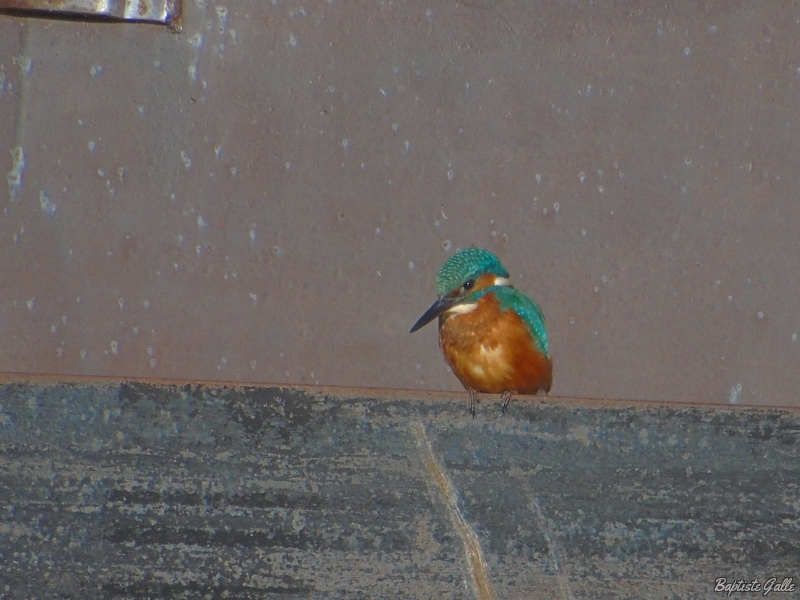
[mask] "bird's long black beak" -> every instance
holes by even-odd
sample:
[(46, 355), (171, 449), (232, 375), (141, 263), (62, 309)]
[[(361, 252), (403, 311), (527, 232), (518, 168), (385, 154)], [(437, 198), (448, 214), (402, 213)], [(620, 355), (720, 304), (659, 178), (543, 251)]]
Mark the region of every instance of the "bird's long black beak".
[(410, 331), (411, 334), (420, 329), (432, 321), (437, 317), (456, 304), (460, 301), (460, 298), (442, 297), (437, 300), (418, 320), (413, 326)]

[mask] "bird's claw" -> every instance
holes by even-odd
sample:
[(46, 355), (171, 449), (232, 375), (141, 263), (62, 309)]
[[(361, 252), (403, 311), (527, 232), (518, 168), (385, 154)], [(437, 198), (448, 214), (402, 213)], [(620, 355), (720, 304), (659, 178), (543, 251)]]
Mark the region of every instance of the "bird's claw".
[(469, 410), (473, 418), (476, 418), (476, 405), (479, 399), (475, 390), (471, 389), (469, 391)]
[(501, 411), (504, 415), (507, 411), (508, 406), (512, 398), (512, 392), (508, 391), (504, 392), (501, 394), (502, 405)]

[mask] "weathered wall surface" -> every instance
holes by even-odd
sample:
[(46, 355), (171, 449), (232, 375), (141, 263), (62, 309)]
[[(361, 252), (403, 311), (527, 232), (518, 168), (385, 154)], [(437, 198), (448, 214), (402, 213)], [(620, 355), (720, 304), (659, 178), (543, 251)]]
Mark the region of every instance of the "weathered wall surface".
[(376, 395), (356, 390), (316, 390), (77, 382), (54, 385), (10, 383), (0, 386), (0, 597), (125, 598), (590, 598), (719, 598), (714, 580), (793, 579), (795, 593), (769, 597), (797, 597), (800, 544), (800, 418), (796, 410), (612, 404), (586, 401), (515, 401), (504, 416), (495, 398), (485, 397), (474, 420), (467, 414), (465, 399), (455, 395)]
[(0, 13), (0, 172), (9, 179), (0, 198), (0, 371), (458, 390), (439, 353), (433, 327), (409, 337), (408, 328), (433, 299), (435, 272), (454, 249), (476, 244), (497, 252), (521, 287), (540, 302), (548, 319), (555, 363), (553, 395), (774, 404), (792, 404), (800, 381), (800, 277), (798, 163), (800, 159), (799, 6), (792, 3), (537, 3), (520, 0), (453, 2), (333, 2), (199, 0), (186, 2), (182, 34), (154, 25), (45, 20)]

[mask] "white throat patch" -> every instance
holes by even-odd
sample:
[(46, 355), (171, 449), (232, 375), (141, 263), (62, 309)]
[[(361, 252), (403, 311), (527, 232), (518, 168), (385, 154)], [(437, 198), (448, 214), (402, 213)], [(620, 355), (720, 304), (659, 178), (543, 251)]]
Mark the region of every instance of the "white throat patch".
[[(449, 316), (454, 316), (466, 314), (471, 312), (478, 308), (478, 303), (468, 303), (466, 304), (459, 304), (454, 306), (446, 311), (445, 314)], [(505, 287), (511, 287), (511, 278), (496, 276), (492, 286)]]
[(446, 311), (446, 315), (452, 315), (452, 316), (464, 314), (474, 311), (478, 307), (478, 303), (472, 303), (470, 304), (459, 304), (452, 307)]

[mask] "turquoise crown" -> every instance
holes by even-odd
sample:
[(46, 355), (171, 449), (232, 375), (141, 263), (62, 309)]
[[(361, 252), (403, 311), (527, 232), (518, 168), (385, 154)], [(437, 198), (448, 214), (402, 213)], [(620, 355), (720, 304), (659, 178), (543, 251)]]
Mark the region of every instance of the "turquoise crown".
[(436, 278), (436, 287), (438, 296), (443, 297), (452, 291), (459, 288), (470, 279), (476, 278), (482, 274), (489, 273), (502, 277), (509, 277), (509, 273), (494, 254), (481, 248), (472, 247), (458, 251), (447, 260), (440, 270)]

